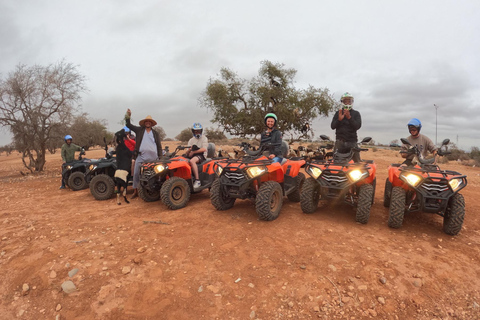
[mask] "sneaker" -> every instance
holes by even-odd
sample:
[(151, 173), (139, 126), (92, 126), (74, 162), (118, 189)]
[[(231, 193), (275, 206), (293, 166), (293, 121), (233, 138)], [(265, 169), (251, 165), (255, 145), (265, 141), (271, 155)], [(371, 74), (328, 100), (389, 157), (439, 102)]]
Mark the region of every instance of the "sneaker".
[(58, 189), (65, 189), (67, 187), (64, 186), (62, 186)]
[(194, 189), (200, 188), (201, 186), (201, 182), (198, 180), (196, 180), (193, 185)]

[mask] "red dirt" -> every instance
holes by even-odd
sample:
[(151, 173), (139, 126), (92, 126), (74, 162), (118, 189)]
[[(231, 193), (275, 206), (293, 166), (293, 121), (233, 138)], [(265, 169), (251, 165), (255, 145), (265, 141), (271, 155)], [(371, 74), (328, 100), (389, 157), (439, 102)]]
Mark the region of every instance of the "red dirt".
[[(208, 191), (193, 195), (187, 208), (171, 212), (160, 202), (147, 203), (138, 198), (118, 206), (114, 200), (96, 201), (88, 189), (79, 191), (60, 190), (60, 154), (48, 155), (46, 171), (38, 175), (21, 176), (19, 171), (24, 170), (19, 155), (0, 155), (0, 194), (3, 203), (0, 209), (0, 319), (338, 319), (480, 319), (479, 215), (480, 206), (476, 201), (480, 179), (480, 169), (449, 163), (441, 167), (462, 172), (468, 176), (468, 185), (462, 192), (466, 200), (466, 217), (463, 229), (457, 237), (442, 233), (442, 217), (425, 213), (407, 215), (402, 229), (394, 230), (387, 227), (388, 209), (383, 207), (383, 189), (388, 163), (402, 161), (395, 152), (387, 150), (365, 153), (364, 158), (376, 160), (377, 166), (377, 189), (369, 223), (365, 225), (355, 224), (353, 207), (322, 205), (314, 215), (303, 214), (298, 203), (289, 202), (286, 198), (279, 218), (271, 222), (259, 221), (251, 201), (237, 201), (232, 209), (224, 212), (216, 211), (210, 203)], [(63, 292), (60, 285), (67, 280), (72, 280), (78, 290), (69, 294)], [(86, 151), (89, 157), (102, 157), (103, 150)], [(68, 272), (75, 268), (80, 270), (70, 278)]]

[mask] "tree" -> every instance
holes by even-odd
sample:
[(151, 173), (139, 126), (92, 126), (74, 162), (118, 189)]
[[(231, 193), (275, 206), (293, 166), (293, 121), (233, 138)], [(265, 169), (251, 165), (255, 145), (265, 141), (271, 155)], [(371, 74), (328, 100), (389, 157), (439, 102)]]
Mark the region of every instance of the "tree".
[(177, 140), (183, 142), (188, 142), (191, 137), (192, 139), (192, 133), (191, 128), (185, 128), (174, 138)]
[[(97, 120), (93, 120), (89, 119), (87, 113), (80, 114), (82, 115), (75, 116), (71, 126), (65, 131), (72, 136), (75, 144), (82, 146), (87, 150), (91, 147), (97, 145), (104, 145), (103, 138), (107, 139), (108, 133), (104, 121)], [(62, 141), (63, 143), (63, 136)]]
[(226, 68), (222, 68), (218, 79), (210, 79), (199, 101), (201, 106), (213, 110), (213, 117), (212, 122), (217, 123), (228, 133), (235, 136), (245, 137), (258, 135), (265, 128), (264, 115), (270, 112), (274, 112), (278, 118), (277, 126), (284, 134), (288, 134), (293, 141), (314, 136), (309, 124), (316, 118), (320, 116), (327, 116), (337, 104), (327, 89), (314, 88), (310, 86), (306, 89), (298, 89), (294, 87), (295, 69), (288, 69), (282, 64), (263, 61), (259, 71), (259, 75), (249, 81), (239, 78), (237, 74)]
[(158, 132), (161, 142), (162, 141), (166, 138), (166, 134), (163, 128), (158, 126), (154, 126), (156, 127), (153, 127), (153, 131), (154, 129), (157, 133)]
[(80, 93), (86, 91), (84, 76), (79, 73), (74, 65), (62, 61), (54, 65), (28, 67), (24, 65), (18, 65), (15, 71), (10, 73), (6, 79), (0, 79), (0, 124), (9, 127), (14, 137), (15, 146), (22, 154), (22, 160), (26, 168), (32, 171), (43, 171), (45, 163), (45, 154), (48, 144), (53, 137), (54, 131), (69, 122), (81, 99)]
[(205, 134), (209, 140), (210, 141), (217, 141), (226, 140), (227, 138), (223, 132), (223, 131), (219, 129), (207, 128), (205, 130)]

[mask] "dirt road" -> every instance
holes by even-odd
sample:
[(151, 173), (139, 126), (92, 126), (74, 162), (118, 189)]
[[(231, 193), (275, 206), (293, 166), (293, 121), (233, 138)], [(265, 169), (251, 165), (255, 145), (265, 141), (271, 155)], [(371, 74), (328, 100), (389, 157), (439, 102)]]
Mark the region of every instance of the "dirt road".
[[(238, 201), (232, 209), (225, 212), (216, 211), (211, 204), (208, 191), (193, 195), (187, 208), (171, 212), (160, 202), (147, 203), (138, 198), (118, 207), (114, 200), (96, 201), (88, 189), (79, 191), (60, 190), (60, 154), (48, 155), (46, 172), (36, 176), (21, 176), (22, 164), (18, 155), (0, 155), (0, 291), (0, 319), (343, 319), (480, 319), (480, 211), (479, 198), (480, 169), (450, 163), (442, 167), (468, 174), (468, 187), (462, 192), (466, 199), (466, 219), (461, 233), (454, 237), (442, 233), (442, 217), (425, 213), (407, 215), (402, 229), (394, 230), (387, 227), (388, 209), (383, 207), (383, 185), (388, 164), (401, 161), (394, 151), (380, 150), (363, 156), (376, 161), (378, 186), (369, 224), (356, 224), (352, 207), (322, 205), (314, 215), (303, 214), (298, 203), (285, 201), (279, 218), (271, 222), (259, 221), (251, 201)], [(61, 288), (66, 281), (71, 281), (77, 290), (67, 294)], [(90, 158), (103, 156), (102, 149), (86, 152)]]

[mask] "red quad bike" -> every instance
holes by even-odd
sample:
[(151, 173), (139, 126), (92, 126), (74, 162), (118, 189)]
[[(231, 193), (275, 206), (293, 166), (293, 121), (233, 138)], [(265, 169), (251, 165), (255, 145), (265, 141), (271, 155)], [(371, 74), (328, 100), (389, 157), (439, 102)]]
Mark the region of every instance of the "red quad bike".
[[(201, 187), (194, 189), (191, 166), (188, 158), (177, 155), (178, 151), (190, 148), (185, 146), (178, 146), (174, 152), (167, 157), (164, 157), (160, 160), (153, 162), (142, 164), (140, 174), (140, 184), (138, 188), (139, 195), (143, 200), (148, 202), (155, 201), (161, 198), (162, 202), (169, 208), (173, 210), (179, 209), (186, 206), (192, 193), (198, 193), (207, 188), (210, 188), (215, 178), (215, 174), (213, 170), (213, 161), (210, 159), (198, 165), (199, 173), (199, 178), (201, 182)], [(209, 154), (211, 150), (213, 143), (209, 144)]]
[[(363, 160), (357, 163), (353, 161), (354, 154), (363, 151), (368, 151), (368, 149), (357, 147), (352, 149), (349, 153), (340, 153), (335, 151), (332, 159), (326, 160), (315, 160), (305, 165), (305, 170), (311, 177), (306, 180), (301, 195), (301, 207), (303, 212), (309, 214), (317, 211), (319, 200), (331, 200), (342, 201), (356, 207), (356, 221), (365, 225), (369, 220), (371, 206), (374, 200), (375, 189), (376, 185), (376, 164), (371, 160)], [(365, 143), (370, 141), (371, 137), (366, 137), (359, 143)], [(328, 136), (322, 135), (322, 140), (329, 140)]]
[[(400, 228), (403, 223), (405, 212), (421, 211), (437, 214), (443, 217), (443, 231), (450, 235), (457, 235), (462, 227), (465, 214), (465, 203), (463, 195), (458, 192), (467, 185), (467, 177), (458, 172), (447, 170), (441, 170), (439, 166), (434, 164), (435, 158), (425, 160), (418, 149), (410, 144), (407, 139), (401, 138), (402, 143), (410, 147), (404, 153), (415, 154), (414, 161), (405, 160), (404, 165), (398, 164), (391, 164), (388, 169), (388, 177), (385, 183), (384, 200), (384, 206), (389, 208), (388, 226), (392, 228)], [(446, 145), (451, 141), (445, 138), (438, 152), (439, 157), (449, 154)], [(441, 150), (445, 145), (445, 151)]]
[(214, 207), (218, 210), (227, 210), (233, 207), (236, 199), (249, 199), (255, 202), (256, 211), (260, 220), (264, 220), (268, 221), (275, 220), (279, 215), (283, 201), (283, 196), (287, 196), (290, 201), (300, 202), (300, 192), (305, 178), (303, 173), (299, 172), (300, 168), (305, 164), (304, 160), (299, 158), (283, 159), (282, 163), (274, 162), (261, 154), (268, 148), (268, 144), (256, 151), (246, 150), (247, 155), (237, 159), (225, 159), (215, 161), (214, 168), (218, 178), (213, 182), (210, 192), (211, 201)]

